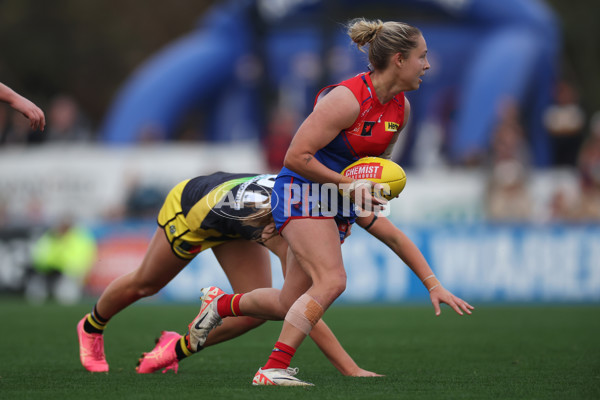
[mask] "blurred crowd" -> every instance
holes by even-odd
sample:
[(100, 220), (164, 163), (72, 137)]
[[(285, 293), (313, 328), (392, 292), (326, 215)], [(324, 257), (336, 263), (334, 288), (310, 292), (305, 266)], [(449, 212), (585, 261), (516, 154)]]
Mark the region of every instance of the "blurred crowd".
[(573, 179), (556, 181), (547, 206), (545, 215), (536, 214), (532, 192), (530, 152), (518, 105), (508, 99), (499, 109), (498, 123), (494, 130), (489, 159), (489, 177), (486, 199), (486, 210), (488, 218), (493, 221), (527, 222), (540, 220), (583, 223), (600, 221), (600, 110), (587, 119), (584, 109), (580, 103), (576, 87), (563, 79), (557, 83), (553, 102), (547, 109), (544, 115), (544, 124), (549, 134), (553, 150), (553, 168), (571, 170)]
[(48, 106), (43, 108), (47, 119), (47, 128), (43, 131), (32, 131), (28, 119), (21, 114), (12, 110), (7, 104), (0, 102), (0, 146), (22, 146), (35, 145), (43, 143), (58, 143), (91, 142), (94, 138), (92, 127), (76, 99), (66, 94), (60, 94), (50, 100)]
[(96, 239), (89, 229), (76, 223), (70, 216), (63, 216), (57, 224), (51, 227), (34, 241), (31, 248), (30, 260), (27, 266), (23, 289), (26, 299), (33, 303), (42, 303), (50, 299), (63, 304), (73, 304), (79, 301), (83, 294), (83, 284), (96, 259), (97, 253)]

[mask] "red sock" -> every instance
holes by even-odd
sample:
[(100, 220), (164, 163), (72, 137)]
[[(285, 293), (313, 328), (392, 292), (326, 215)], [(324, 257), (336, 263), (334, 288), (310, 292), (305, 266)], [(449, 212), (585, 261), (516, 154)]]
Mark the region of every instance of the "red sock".
[(274, 368), (281, 369), (285, 369), (289, 367), (291, 360), (296, 351), (296, 349), (281, 342), (277, 342), (268, 360), (263, 369), (269, 369)]
[(226, 294), (217, 300), (217, 311), (222, 318), (232, 316), (243, 316), (239, 305), (241, 298), (244, 294)]

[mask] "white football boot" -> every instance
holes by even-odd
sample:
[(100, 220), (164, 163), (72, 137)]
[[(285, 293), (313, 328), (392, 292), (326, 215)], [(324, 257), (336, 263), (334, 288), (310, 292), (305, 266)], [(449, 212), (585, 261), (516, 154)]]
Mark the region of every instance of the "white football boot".
[(255, 375), (252, 382), (252, 385), (259, 386), (315, 386), (311, 383), (303, 381), (295, 377), (298, 372), (298, 368), (276, 369), (264, 369), (260, 368)]
[(217, 311), (217, 301), (224, 293), (220, 288), (215, 287), (202, 288), (200, 297), (201, 303), (200, 312), (188, 327), (190, 350), (194, 352), (201, 350), (205, 342), (210, 331), (216, 327), (222, 324), (222, 320)]

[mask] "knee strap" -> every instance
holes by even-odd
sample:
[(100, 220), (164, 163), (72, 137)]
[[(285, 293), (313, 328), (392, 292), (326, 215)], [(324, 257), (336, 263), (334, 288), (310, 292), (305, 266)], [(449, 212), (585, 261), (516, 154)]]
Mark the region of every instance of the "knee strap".
[(324, 313), (322, 306), (313, 298), (306, 293), (299, 297), (286, 314), (285, 321), (286, 321), (307, 335), (308, 335), (314, 326), (321, 318)]

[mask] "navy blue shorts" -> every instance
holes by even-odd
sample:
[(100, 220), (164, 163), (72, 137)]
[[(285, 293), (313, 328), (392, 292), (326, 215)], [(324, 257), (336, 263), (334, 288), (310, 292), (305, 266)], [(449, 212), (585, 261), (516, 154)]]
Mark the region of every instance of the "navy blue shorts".
[(281, 233), (290, 219), (307, 218), (334, 218), (340, 232), (340, 241), (343, 243), (351, 224), (355, 222), (356, 216), (353, 205), (348, 199), (344, 199), (339, 193), (335, 185), (321, 185), (295, 176), (283, 175), (276, 178), (271, 199), (272, 211), (277, 230)]

